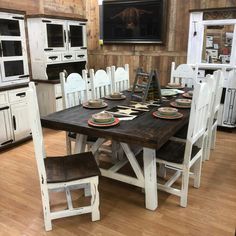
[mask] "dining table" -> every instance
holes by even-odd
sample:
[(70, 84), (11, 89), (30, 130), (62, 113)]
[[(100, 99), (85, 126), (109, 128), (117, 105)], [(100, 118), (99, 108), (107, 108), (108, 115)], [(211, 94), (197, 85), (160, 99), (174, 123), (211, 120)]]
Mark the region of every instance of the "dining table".
[[(110, 140), (115, 141), (120, 144), (125, 154), (125, 158), (118, 159), (109, 169), (100, 167), (102, 176), (103, 176), (130, 184), (144, 189), (145, 199), (145, 208), (151, 210), (156, 210), (158, 206), (157, 183), (157, 174), (156, 155), (158, 151), (175, 133), (188, 124), (190, 112), (190, 109), (183, 108), (179, 108), (179, 111), (184, 115), (179, 119), (171, 120), (154, 117), (153, 113), (160, 107), (170, 106), (170, 102), (183, 95), (181, 94), (163, 99), (162, 104), (157, 104), (153, 106), (148, 106), (149, 109), (131, 120), (121, 120), (117, 125), (109, 127), (94, 127), (88, 124), (88, 121), (93, 114), (111, 109), (117, 106), (122, 106), (127, 107), (133, 104), (131, 100), (130, 92), (124, 91), (123, 93), (126, 97), (126, 99), (120, 100), (103, 99), (107, 106), (106, 108), (98, 109), (89, 109), (81, 105), (50, 114), (41, 118), (41, 123), (43, 127), (57, 130), (61, 130), (76, 133), (76, 152), (81, 152), (85, 151), (86, 140), (88, 136), (98, 137), (97, 141), (92, 145), (91, 150), (93, 153), (97, 153), (98, 149), (105, 140)], [(125, 166), (128, 162), (136, 176), (132, 176), (120, 172), (121, 168)], [(142, 160), (142, 165), (137, 158), (132, 148), (133, 146), (137, 146), (141, 148)]]

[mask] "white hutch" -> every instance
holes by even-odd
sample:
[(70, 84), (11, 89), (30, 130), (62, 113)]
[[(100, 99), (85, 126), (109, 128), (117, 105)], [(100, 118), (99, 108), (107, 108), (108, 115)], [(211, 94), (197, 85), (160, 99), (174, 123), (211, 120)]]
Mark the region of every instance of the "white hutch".
[(31, 137), (27, 113), (26, 92), (29, 79), (29, 73), (26, 47), (25, 26), (25, 12), (19, 11), (14, 11), (6, 9), (0, 9), (0, 150), (10, 147)]
[(29, 41), (32, 72), (33, 80), (37, 82), (37, 93), (39, 104), (40, 114), (45, 115), (62, 109), (62, 103), (61, 90), (59, 78), (59, 73), (65, 71), (69, 74), (73, 72), (81, 73), (83, 69), (85, 69), (87, 61), (86, 19), (82, 19), (66, 17), (62, 17), (46, 15), (31, 15), (27, 17)]
[(212, 74), (215, 70), (225, 68), (226, 72), (224, 82), (224, 87), (221, 102), (221, 108), (219, 114), (218, 125), (233, 128), (231, 127), (236, 127), (236, 78), (229, 78), (228, 73), (231, 70), (236, 70), (236, 8), (225, 8), (223, 9), (212, 9), (196, 10), (190, 11), (189, 35), (188, 44), (188, 48), (187, 63), (190, 64), (197, 65), (199, 69), (199, 81), (203, 81), (206, 74)]

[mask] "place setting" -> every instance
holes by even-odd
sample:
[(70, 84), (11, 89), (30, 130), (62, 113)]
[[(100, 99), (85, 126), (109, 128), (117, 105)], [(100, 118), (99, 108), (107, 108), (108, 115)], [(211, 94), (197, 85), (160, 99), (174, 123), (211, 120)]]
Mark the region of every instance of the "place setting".
[(157, 118), (164, 119), (172, 120), (177, 119), (179, 119), (183, 117), (183, 114), (179, 112), (178, 113), (178, 109), (171, 107), (160, 107), (162, 108), (158, 108), (158, 110), (152, 113), (153, 116)]
[(89, 100), (83, 104), (84, 109), (85, 108), (92, 109), (99, 109), (107, 107), (107, 103), (106, 103), (101, 99), (92, 99), (90, 100)]
[(127, 97), (123, 94), (119, 92), (115, 92), (110, 94), (106, 96), (105, 95), (105, 99), (110, 100), (125, 100), (126, 98)]
[(184, 87), (182, 84), (178, 83), (168, 83), (166, 87), (166, 88), (173, 89), (183, 89)]
[(182, 94), (183, 97), (190, 99), (192, 99), (193, 95), (193, 91), (191, 91), (193, 90), (189, 91), (185, 93)]
[(180, 93), (176, 90), (178, 89), (161, 89), (161, 95), (165, 97), (172, 96), (176, 96)]
[(102, 127), (100, 128), (112, 127), (118, 125), (120, 122), (119, 118), (113, 116), (113, 114), (104, 112), (100, 112), (100, 113), (93, 114), (91, 118), (88, 121), (88, 125), (95, 127)]
[(192, 100), (190, 99), (176, 99), (175, 101), (171, 102), (170, 101), (170, 105), (176, 108), (191, 108), (191, 104)]

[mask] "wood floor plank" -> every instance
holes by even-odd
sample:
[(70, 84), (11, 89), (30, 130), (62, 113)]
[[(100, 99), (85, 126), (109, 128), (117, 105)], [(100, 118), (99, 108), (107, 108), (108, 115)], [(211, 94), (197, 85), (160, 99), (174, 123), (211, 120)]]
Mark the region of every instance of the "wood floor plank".
[[(216, 148), (211, 154), (210, 161), (206, 161), (203, 165), (201, 184), (201, 188), (197, 189), (190, 186), (189, 190), (188, 207), (184, 208), (179, 206), (179, 199), (175, 196), (162, 192), (158, 191), (159, 201), (159, 208), (154, 212), (144, 209), (144, 195), (139, 188), (105, 178), (101, 176), (99, 185), (100, 199), (101, 220), (97, 222), (92, 222), (90, 214), (61, 219), (53, 221), (53, 231), (45, 233), (44, 229), (41, 199), (38, 178), (33, 148), (33, 143), (30, 141), (20, 146), (0, 154), (0, 185), (1, 189), (0, 194), (0, 236), (39, 236), (43, 235), (56, 236), (74, 236), (82, 235), (95, 236), (99, 235), (104, 236), (124, 236), (135, 235), (139, 236), (186, 235), (230, 236), (234, 235), (236, 223), (236, 131), (231, 133), (227, 132), (218, 131), (217, 138)], [(49, 130), (45, 130), (45, 143), (48, 156), (53, 155), (65, 155), (65, 136), (64, 132), (57, 132)], [(52, 195), (56, 203), (62, 207), (65, 202), (61, 195)], [(77, 202), (77, 196), (73, 197)]]

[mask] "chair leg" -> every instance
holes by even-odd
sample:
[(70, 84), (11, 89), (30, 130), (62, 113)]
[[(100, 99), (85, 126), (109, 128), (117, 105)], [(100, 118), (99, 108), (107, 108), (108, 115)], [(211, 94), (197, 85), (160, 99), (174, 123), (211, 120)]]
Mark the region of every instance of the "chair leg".
[(210, 142), (211, 148), (211, 149), (215, 149), (216, 135), (217, 125), (214, 125), (212, 132), (211, 141), (210, 139), (211, 144)]
[(100, 220), (99, 202), (101, 200), (99, 200), (98, 183), (98, 177), (94, 177), (93, 182), (92, 180), (90, 185), (91, 187), (91, 203), (92, 211), (91, 213), (92, 217), (92, 221), (95, 221)]
[(52, 230), (52, 222), (50, 216), (50, 211), (49, 198), (49, 194), (47, 189), (43, 187), (42, 187), (41, 191), (42, 203), (43, 207), (44, 219), (45, 230), (48, 231)]
[(166, 178), (166, 168), (165, 164), (163, 164), (159, 163), (157, 171), (157, 176), (161, 178)]
[(91, 189), (90, 185), (92, 184), (88, 184), (88, 183), (84, 185), (84, 193), (85, 197), (87, 197), (91, 196)]
[(194, 175), (194, 186), (195, 188), (199, 188), (200, 186), (201, 172), (202, 162), (202, 158), (199, 158), (194, 164), (193, 168), (194, 170), (193, 169)]
[(211, 131), (210, 131), (207, 137), (206, 142), (206, 149), (205, 150), (203, 149), (204, 150), (204, 154), (203, 158), (206, 160), (209, 160), (210, 158), (211, 143), (212, 135)]
[(72, 153), (71, 142), (69, 137), (68, 136), (68, 132), (66, 132), (66, 145), (67, 155), (71, 155)]
[(209, 138), (208, 134), (204, 134), (203, 139), (203, 150), (202, 154), (203, 156), (202, 160), (204, 161), (207, 160), (208, 152), (208, 138)]
[(189, 176), (189, 170), (190, 169), (186, 168), (183, 170), (182, 177), (182, 184), (180, 204), (181, 207), (187, 207), (187, 200), (188, 192)]

